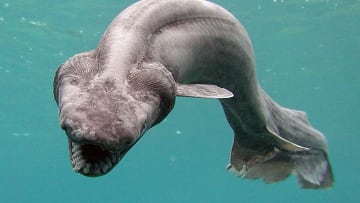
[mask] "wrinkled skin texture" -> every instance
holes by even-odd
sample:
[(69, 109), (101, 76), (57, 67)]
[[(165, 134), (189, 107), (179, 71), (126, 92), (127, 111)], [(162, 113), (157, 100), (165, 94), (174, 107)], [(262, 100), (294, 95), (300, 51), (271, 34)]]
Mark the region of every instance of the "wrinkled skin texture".
[[(107, 77), (101, 77), (99, 68), (93, 62), (94, 52), (89, 52), (74, 56), (59, 68), (55, 77), (54, 88), (54, 92), (56, 100), (60, 108), (60, 120), (61, 126), (66, 132), (69, 138), (69, 143), (73, 165), (75, 170), (88, 176), (97, 176), (108, 172), (143, 134), (146, 130), (163, 119), (173, 107), (175, 98), (174, 80), (156, 68), (148, 69), (144, 68), (140, 71), (134, 70), (128, 77), (125, 84), (119, 83), (114, 79)], [(80, 157), (76, 152), (78, 150), (72, 150), (76, 146), (82, 149), (84, 156)], [(81, 158), (86, 159), (92, 159), (89, 161), (74, 161)], [(96, 154), (100, 154), (97, 160), (90, 157), (99, 155)]]
[(269, 183), (286, 179), (293, 171), (297, 176), (303, 188), (326, 188), (332, 185), (333, 177), (327, 153), (327, 143), (325, 137), (310, 125), (304, 112), (281, 107), (266, 94), (257, 82), (255, 67), (255, 58), (251, 43), (246, 31), (237, 19), (223, 8), (204, 0), (144, 0), (130, 6), (118, 15), (108, 27), (96, 49), (73, 56), (58, 68), (54, 82), (54, 95), (60, 110), (60, 124), (68, 136), (71, 161), (75, 171), (87, 176), (100, 176), (109, 172), (148, 129), (162, 121), (173, 108), (176, 96), (182, 96), (219, 99), (227, 119), (234, 132), (234, 140), (228, 170), (238, 176), (254, 179), (260, 178)]

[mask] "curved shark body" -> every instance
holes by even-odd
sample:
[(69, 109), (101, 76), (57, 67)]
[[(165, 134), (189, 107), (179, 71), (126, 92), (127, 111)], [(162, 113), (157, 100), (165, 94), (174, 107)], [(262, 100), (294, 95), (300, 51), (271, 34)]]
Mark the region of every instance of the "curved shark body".
[(58, 68), (54, 81), (54, 94), (60, 110), (60, 123), (68, 136), (71, 160), (74, 170), (86, 176), (100, 176), (110, 171), (149, 128), (161, 122), (173, 108), (176, 96), (215, 98), (220, 100), (228, 121), (234, 132), (234, 141), (228, 170), (241, 177), (254, 179), (261, 178), (266, 182), (276, 182), (284, 179), (294, 172), (304, 188), (324, 188), (332, 185), (333, 177), (327, 154), (327, 146), (325, 137), (310, 125), (304, 112), (283, 108), (275, 102), (262, 90), (256, 79), (254, 54), (250, 40), (244, 28), (234, 16), (219, 6), (205, 0), (142, 0), (130, 6), (116, 17), (105, 32), (96, 49), (73, 56)]

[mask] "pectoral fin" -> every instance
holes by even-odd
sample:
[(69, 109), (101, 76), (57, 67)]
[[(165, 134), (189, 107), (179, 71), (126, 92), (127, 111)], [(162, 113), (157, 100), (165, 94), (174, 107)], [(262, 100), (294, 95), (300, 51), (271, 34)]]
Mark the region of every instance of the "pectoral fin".
[(234, 96), (233, 93), (228, 90), (224, 88), (219, 87), (215, 85), (205, 84), (176, 84), (176, 95), (179, 96), (189, 97), (206, 98), (214, 98), (219, 99), (226, 98), (230, 98)]

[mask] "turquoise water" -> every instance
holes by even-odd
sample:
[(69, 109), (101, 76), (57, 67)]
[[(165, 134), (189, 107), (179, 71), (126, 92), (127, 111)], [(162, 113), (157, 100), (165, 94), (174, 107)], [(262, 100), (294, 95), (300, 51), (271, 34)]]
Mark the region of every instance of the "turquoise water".
[(359, 130), (360, 76), (360, 0), (269, 0), (215, 1), (236, 15), (247, 29), (252, 40), (257, 58), (258, 78), (262, 86), (273, 98), (284, 106), (306, 111), (312, 124), (326, 135), (329, 143), (329, 151), (336, 182), (331, 190), (301, 190), (294, 176), (282, 182), (268, 185), (260, 181), (242, 180), (226, 172), (232, 140), (232, 132), (226, 121), (219, 103), (215, 100), (178, 98), (175, 109), (164, 122), (150, 130), (131, 150), (115, 169), (107, 175), (99, 178), (87, 178), (73, 172), (70, 165), (66, 136), (59, 127), (56, 106), (52, 96), (52, 79), (57, 66), (75, 53), (94, 48), (110, 21), (122, 10), (135, 1), (66, 0), (60, 1), (32, 0), (18, 0), (6, 1), (0, 0), (0, 158), (0, 202), (175, 202), (360, 202)]

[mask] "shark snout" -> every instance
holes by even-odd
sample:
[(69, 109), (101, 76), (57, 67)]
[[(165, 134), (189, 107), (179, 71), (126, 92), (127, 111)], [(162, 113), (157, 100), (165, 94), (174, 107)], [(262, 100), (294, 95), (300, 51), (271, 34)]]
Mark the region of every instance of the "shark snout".
[(92, 128), (84, 124), (74, 121), (70, 119), (66, 119), (61, 125), (61, 127), (66, 133), (70, 141), (81, 144), (89, 144), (97, 146), (107, 150), (116, 151), (126, 151), (134, 144), (135, 140), (131, 135), (124, 130), (120, 131), (121, 130), (114, 130), (114, 127), (112, 127), (112, 130), (104, 130)]

